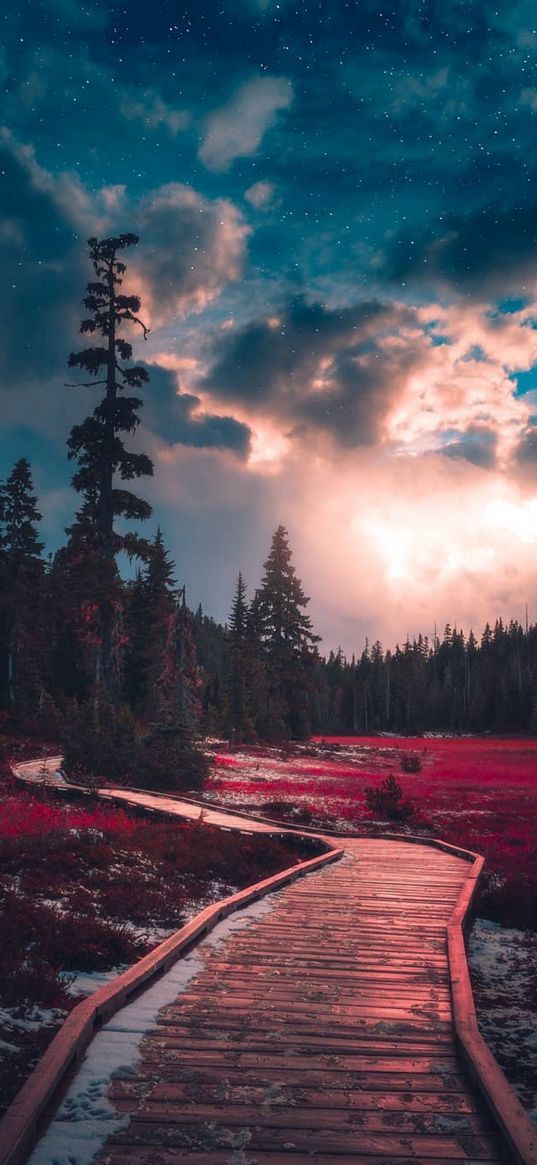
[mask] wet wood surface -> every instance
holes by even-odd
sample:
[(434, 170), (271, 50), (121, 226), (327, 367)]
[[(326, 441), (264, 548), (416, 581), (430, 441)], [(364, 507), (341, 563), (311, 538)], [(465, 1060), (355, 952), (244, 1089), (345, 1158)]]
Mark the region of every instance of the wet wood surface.
[(197, 948), (204, 967), (174, 1003), (160, 1010), (154, 1029), (144, 1037), (138, 1068), (115, 1078), (109, 1098), (126, 1120), (94, 1160), (101, 1165), (165, 1165), (182, 1161), (203, 1165), (291, 1165), (313, 1160), (325, 1165), (348, 1159), (387, 1165), (497, 1162), (511, 1160), (457, 1053), (453, 1025), (445, 928), (469, 872), (467, 860), (428, 846), (372, 839), (343, 841), (346, 857), (273, 895), (269, 911), (216, 946), (203, 943)]

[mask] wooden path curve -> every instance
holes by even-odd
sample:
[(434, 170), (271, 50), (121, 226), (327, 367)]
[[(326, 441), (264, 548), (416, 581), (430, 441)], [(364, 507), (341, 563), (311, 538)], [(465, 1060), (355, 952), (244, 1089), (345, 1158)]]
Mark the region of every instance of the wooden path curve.
[(468, 861), (426, 846), (364, 839), (344, 842), (345, 859), (285, 888), (265, 917), (226, 941), (224, 951), (210, 946), (204, 954), (204, 969), (175, 1003), (160, 1012), (155, 1030), (144, 1040), (142, 1058), (134, 1077), (114, 1082), (112, 1102), (131, 1118), (126, 1129), (115, 1135), (95, 1161), (102, 1165), (166, 1165), (183, 1160), (199, 1165), (242, 1162), (260, 1165), (293, 1165), (311, 1158), (327, 1164), (351, 1160), (359, 1162), (497, 1162), (511, 1159), (460, 1062), (455, 1045), (445, 928), (468, 874)]
[[(337, 1165), (351, 1159), (359, 1165), (485, 1165), (496, 1161), (537, 1165), (537, 1135), (476, 1029), (461, 927), (481, 862), (441, 844), (370, 838), (338, 838), (344, 856), (328, 865), (325, 857), (309, 862), (307, 876), (291, 881), (265, 900), (265, 911), (218, 944), (203, 938), (196, 948), (200, 968), (173, 1002), (162, 1008), (142, 1040), (137, 1066), (115, 1074), (108, 1096), (124, 1123), (90, 1159), (96, 1165), (296, 1165), (313, 1160), (320, 1165)], [(83, 1122), (69, 1125), (70, 1163), (89, 1162)], [(55, 1165), (44, 1140), (38, 1146), (30, 1165)], [(105, 1026), (110, 1038), (121, 1029), (121, 1012)], [(246, 818), (233, 820), (236, 828), (255, 827)], [(136, 968), (118, 979), (135, 981)], [(168, 797), (157, 808), (169, 813)]]

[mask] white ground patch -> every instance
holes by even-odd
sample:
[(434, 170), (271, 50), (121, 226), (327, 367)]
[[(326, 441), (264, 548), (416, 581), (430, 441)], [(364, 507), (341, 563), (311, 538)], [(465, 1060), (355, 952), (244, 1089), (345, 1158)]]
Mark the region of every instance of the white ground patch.
[(109, 1136), (128, 1125), (129, 1118), (118, 1114), (107, 1095), (114, 1074), (133, 1072), (140, 1058), (140, 1044), (145, 1034), (156, 1026), (156, 1017), (162, 1008), (174, 1002), (186, 989), (193, 978), (203, 970), (203, 951), (221, 943), (233, 932), (244, 928), (270, 911), (278, 899), (278, 894), (273, 894), (234, 914), (222, 922), (189, 954), (179, 960), (170, 971), (132, 1003), (119, 1011), (93, 1040), (55, 1117), (29, 1159), (28, 1165), (89, 1165)]
[(504, 927), (486, 920), (476, 919), (469, 941), (468, 956), (474, 987), (479, 1024), (482, 1034), (505, 1071), (519, 1097), (537, 1124), (537, 934)]

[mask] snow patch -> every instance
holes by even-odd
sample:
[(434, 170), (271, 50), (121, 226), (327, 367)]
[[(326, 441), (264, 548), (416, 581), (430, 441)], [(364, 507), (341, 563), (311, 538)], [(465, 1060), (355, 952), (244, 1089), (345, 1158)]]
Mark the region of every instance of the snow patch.
[(29, 1158), (28, 1165), (90, 1165), (108, 1137), (126, 1127), (130, 1116), (121, 1116), (108, 1098), (108, 1090), (114, 1076), (133, 1074), (140, 1058), (140, 1044), (145, 1034), (155, 1028), (159, 1011), (174, 1002), (204, 968), (203, 951), (220, 945), (229, 935), (246, 927), (269, 912), (278, 899), (278, 894), (273, 894), (242, 909), (217, 925), (192, 953), (185, 955), (161, 978), (132, 1003), (120, 1010), (93, 1039), (73, 1081), (55, 1117)]
[(537, 1124), (537, 936), (533, 933), (505, 927), (487, 920), (476, 919), (469, 939), (468, 958), (473, 982), (479, 1026), (484, 1038), (504, 1069), (515, 1091)]

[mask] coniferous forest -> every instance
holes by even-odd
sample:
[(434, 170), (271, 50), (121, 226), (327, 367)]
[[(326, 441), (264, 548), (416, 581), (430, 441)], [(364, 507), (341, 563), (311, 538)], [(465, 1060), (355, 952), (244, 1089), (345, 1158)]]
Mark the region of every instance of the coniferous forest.
[[(133, 234), (88, 242), (93, 275), (84, 298), (83, 346), (68, 357), (73, 377), (65, 391), (89, 387), (96, 391), (96, 406), (68, 434), (66, 454), (75, 467), (72, 483), (79, 505), (63, 546), (51, 560), (45, 556), (30, 463), (23, 457), (8, 473), (0, 491), (0, 701), (5, 724), (60, 741), (70, 777), (86, 782), (96, 775), (158, 787), (199, 787), (207, 768), (200, 738), (224, 735), (234, 741), (305, 739), (310, 733), (534, 732), (537, 728), (537, 627), (499, 621), (478, 635), (449, 626), (433, 642), (422, 636), (387, 651), (377, 641), (349, 660), (339, 650), (324, 657), (307, 611), (308, 600), (294, 566), (288, 534), (281, 524), (274, 533), (258, 586), (249, 590), (239, 568), (226, 626), (217, 623), (186, 595), (160, 529), (150, 540), (136, 527), (151, 515), (151, 507), (136, 491), (154, 470), (149, 456), (128, 446), (140, 423), (148, 376), (145, 366), (134, 363), (127, 335), (147, 333), (139, 297), (128, 294), (125, 253), (139, 241)], [(127, 555), (134, 567), (133, 578), (122, 578), (117, 555)]]

